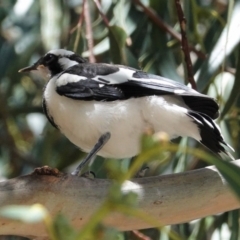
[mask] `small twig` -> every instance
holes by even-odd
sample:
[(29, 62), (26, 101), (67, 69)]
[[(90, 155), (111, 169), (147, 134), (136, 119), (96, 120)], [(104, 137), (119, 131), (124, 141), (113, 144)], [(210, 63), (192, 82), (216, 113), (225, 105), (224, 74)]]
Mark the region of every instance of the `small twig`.
[(82, 11), (80, 15), (79, 20), (76, 26), (74, 27), (70, 30), (70, 34), (73, 34), (77, 29), (81, 27), (83, 20), (84, 12), (84, 8), (83, 8), (85, 0), (84, 2), (83, 0), (82, 7)]
[(175, 0), (175, 3), (178, 17), (180, 25), (182, 38), (181, 45), (182, 43), (182, 50), (184, 54), (185, 61), (187, 69), (188, 80), (191, 85), (193, 89), (196, 89), (196, 83), (194, 79), (194, 77), (192, 65), (188, 43), (186, 33), (186, 19), (183, 12), (180, 2), (180, 0)]
[(98, 0), (94, 0), (94, 1), (99, 13), (101, 16), (106, 26), (109, 27), (109, 21), (106, 16), (102, 11), (101, 9), (101, 5)]
[(137, 230), (133, 230), (132, 232), (138, 239), (143, 240), (151, 240), (151, 238), (150, 238), (139, 231)]
[[(96, 6), (100, 15), (101, 15), (102, 19), (108, 29), (110, 26), (110, 24), (108, 19), (104, 13), (102, 12), (102, 8), (100, 3), (99, 0), (94, 0)], [(130, 37), (128, 36), (126, 40), (127, 47), (128, 45), (129, 47), (132, 43), (132, 41)]]
[[(161, 18), (155, 14), (153, 10), (147, 7), (139, 0), (131, 0), (133, 1), (142, 8), (145, 14), (149, 17), (151, 21), (157, 25), (159, 27), (170, 34), (171, 36), (180, 42), (181, 42), (181, 35), (177, 32), (170, 26), (164, 22), (163, 22)], [(189, 49), (196, 54), (199, 58), (203, 59), (203, 60), (207, 58), (207, 56), (202, 52), (198, 50), (193, 46), (189, 46)]]
[(88, 45), (89, 53), (89, 62), (92, 63), (96, 62), (96, 60), (93, 51), (94, 44), (93, 37), (92, 29), (91, 18), (89, 10), (89, 5), (87, 0), (84, 5), (84, 15), (86, 26), (86, 36)]
[(82, 7), (82, 11), (80, 15), (78, 23), (74, 28), (70, 30), (70, 34), (73, 34), (77, 29), (76, 39), (75, 39), (73, 51), (76, 52), (77, 50), (77, 46), (78, 46), (81, 34), (81, 27), (83, 22), (84, 16), (84, 7), (86, 0), (83, 0)]
[(230, 68), (232, 67), (225, 66), (224, 71), (227, 72), (228, 72), (234, 75), (236, 74), (236, 69), (234, 68)]

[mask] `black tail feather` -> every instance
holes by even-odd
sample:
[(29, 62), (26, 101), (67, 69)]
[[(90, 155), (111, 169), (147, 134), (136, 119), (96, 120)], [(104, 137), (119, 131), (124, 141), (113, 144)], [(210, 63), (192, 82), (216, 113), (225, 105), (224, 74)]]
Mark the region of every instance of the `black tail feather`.
[(205, 98), (200, 95), (201, 96), (181, 96), (188, 107), (190, 107), (191, 110), (197, 112), (202, 113), (209, 116), (210, 118), (214, 119), (218, 118), (219, 114), (219, 107), (216, 101), (213, 99), (209, 97), (210, 98)]
[(224, 158), (224, 155), (229, 157), (234, 160), (234, 159), (231, 154), (227, 151), (226, 151), (225, 147), (227, 147), (234, 151), (224, 140), (219, 128), (211, 118), (207, 115), (206, 114), (193, 111), (188, 111), (187, 115), (193, 119), (194, 123), (196, 123), (199, 129), (201, 138), (200, 143), (201, 143), (213, 152), (222, 158)]

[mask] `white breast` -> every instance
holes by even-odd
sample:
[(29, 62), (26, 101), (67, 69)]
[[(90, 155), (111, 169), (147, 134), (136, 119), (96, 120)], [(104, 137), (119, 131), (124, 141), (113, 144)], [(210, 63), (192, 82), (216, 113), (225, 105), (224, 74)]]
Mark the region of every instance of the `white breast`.
[[(190, 118), (186, 116), (186, 110), (185, 106), (179, 98), (167, 96), (163, 97), (154, 96), (138, 98), (134, 98), (126, 100), (107, 102), (74, 100), (60, 95), (55, 91), (56, 87), (56, 77), (49, 81), (44, 93), (45, 98), (49, 114), (51, 115), (61, 131), (69, 140), (86, 152), (90, 151), (96, 143), (98, 139), (104, 132), (111, 132), (111, 137), (109, 141), (98, 154), (104, 157), (115, 158), (125, 158), (134, 156), (138, 154), (140, 150), (140, 139), (143, 132), (149, 127), (156, 131), (163, 131), (169, 134), (170, 138), (181, 135), (195, 137), (198, 141), (200, 138), (197, 128)], [(179, 103), (182, 107), (175, 105)]]

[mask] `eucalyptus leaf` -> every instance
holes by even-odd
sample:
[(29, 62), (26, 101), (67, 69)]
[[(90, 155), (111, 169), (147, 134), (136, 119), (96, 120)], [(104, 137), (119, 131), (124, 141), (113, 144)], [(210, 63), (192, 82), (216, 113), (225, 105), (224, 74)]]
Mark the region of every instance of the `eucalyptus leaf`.
[(126, 57), (124, 52), (124, 48), (126, 43), (127, 35), (124, 30), (120, 27), (115, 25), (109, 27), (109, 31), (110, 47), (110, 52), (112, 59), (113, 62), (116, 63), (122, 63), (126, 62)]
[(134, 29), (134, 28), (131, 27), (134, 25), (131, 25), (129, 26), (126, 21), (129, 15), (130, 8), (131, 4), (131, 2), (127, 0), (121, 0), (120, 2), (119, 0), (114, 8), (114, 14), (117, 27), (118, 26), (122, 28), (128, 34), (126, 35), (130, 35)]
[(229, 220), (231, 223), (230, 229), (231, 235), (230, 240), (238, 240), (239, 230), (239, 226), (238, 222), (239, 216), (239, 210), (235, 210), (231, 212), (229, 218), (230, 218)]
[(75, 229), (71, 226), (69, 222), (65, 217), (61, 215), (57, 215), (54, 219), (52, 227), (54, 234), (56, 238), (56, 239), (61, 240), (76, 240), (77, 233)]
[(219, 100), (220, 108), (220, 112), (222, 112), (222, 110), (224, 107), (226, 102), (227, 102), (231, 95), (234, 87), (234, 75), (228, 72), (222, 72), (216, 76), (213, 82), (209, 88), (208, 91), (208, 95), (215, 98)]
[(211, 163), (215, 165), (226, 180), (233, 191), (240, 200), (240, 167), (236, 166), (233, 162), (224, 161), (220, 159), (212, 158), (210, 161)]
[(50, 51), (48, 50), (59, 48), (60, 46), (60, 41), (59, 43), (60, 37), (60, 30), (58, 26), (60, 25), (61, 21), (61, 15), (60, 2), (57, 0), (47, 1), (49, 0), (42, 0), (38, 3), (40, 3), (42, 17), (41, 28), (41, 34), (43, 43), (45, 47), (45, 50)]
[(221, 119), (223, 119), (225, 115), (229, 112), (230, 109), (233, 105), (239, 95), (240, 83), (240, 46), (238, 46), (238, 59), (236, 69), (236, 73), (235, 77), (234, 82), (231, 93), (225, 103), (225, 105), (221, 113)]
[[(99, 55), (109, 50), (110, 45), (109, 40), (109, 38), (105, 37), (107, 38), (105, 38), (97, 44), (94, 46), (93, 51), (93, 52), (95, 56), (98, 55)], [(87, 51), (83, 52), (81, 55), (84, 57), (89, 57), (90, 53), (88, 49)]]
[(240, 27), (239, 23), (240, 5), (240, 1), (236, 1), (235, 5), (234, 5), (229, 23), (226, 25), (214, 47), (210, 54), (208, 59), (204, 63), (200, 70), (196, 73), (197, 85), (199, 91), (203, 91), (209, 83), (209, 80), (214, 73), (215, 75), (215, 73), (223, 63), (225, 58), (232, 52), (239, 42), (240, 40)]

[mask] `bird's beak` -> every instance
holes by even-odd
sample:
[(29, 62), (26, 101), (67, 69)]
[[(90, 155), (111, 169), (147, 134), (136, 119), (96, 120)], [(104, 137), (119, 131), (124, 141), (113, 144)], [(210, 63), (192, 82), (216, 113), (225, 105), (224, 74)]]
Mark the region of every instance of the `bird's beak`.
[(18, 71), (18, 72), (22, 73), (20, 72), (29, 72), (35, 70), (37, 70), (37, 67), (34, 63), (34, 65), (23, 68)]
[(35, 63), (36, 64), (34, 64), (31, 66), (26, 67), (19, 70), (18, 72), (22, 73), (23, 72), (30, 72), (35, 70), (39, 70), (43, 68), (45, 68), (45, 66), (44, 65)]

